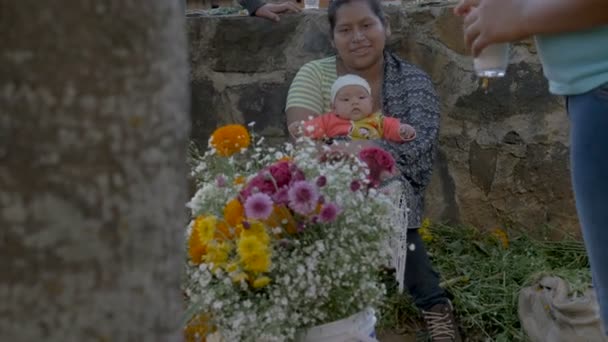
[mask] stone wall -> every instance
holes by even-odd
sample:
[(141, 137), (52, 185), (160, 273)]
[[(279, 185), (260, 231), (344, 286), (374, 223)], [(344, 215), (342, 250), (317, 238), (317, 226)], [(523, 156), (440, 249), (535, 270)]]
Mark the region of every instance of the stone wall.
[[(532, 43), (528, 41), (514, 45), (507, 77), (491, 82), (488, 94), (483, 91), (472, 71), (472, 62), (463, 45), (461, 22), (448, 7), (402, 7), (388, 9), (392, 34), (389, 47), (430, 74), (435, 83), (443, 104), (440, 146), (434, 176), (427, 195), (427, 215), (436, 220), (471, 224), (484, 228), (513, 225), (536, 231), (548, 227), (578, 232), (569, 178), (568, 155), (568, 125), (562, 99), (550, 95)], [(325, 13), (321, 10), (286, 16), (277, 25), (261, 19), (242, 17), (202, 17), (193, 15), (188, 18), (191, 58), (193, 138), (204, 147), (210, 133), (219, 123), (256, 121), (256, 128), (268, 138), (285, 139), (284, 103), (289, 85), (298, 68), (305, 62), (332, 54)]]

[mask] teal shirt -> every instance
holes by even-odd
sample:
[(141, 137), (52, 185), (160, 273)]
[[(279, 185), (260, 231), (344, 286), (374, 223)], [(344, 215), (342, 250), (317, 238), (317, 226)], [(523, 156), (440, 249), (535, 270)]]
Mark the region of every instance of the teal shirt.
[(608, 26), (603, 26), (598, 28), (571, 33), (552, 35), (536, 36), (536, 42), (545, 75), (549, 81), (550, 92), (557, 95), (574, 95), (584, 93), (608, 82)]

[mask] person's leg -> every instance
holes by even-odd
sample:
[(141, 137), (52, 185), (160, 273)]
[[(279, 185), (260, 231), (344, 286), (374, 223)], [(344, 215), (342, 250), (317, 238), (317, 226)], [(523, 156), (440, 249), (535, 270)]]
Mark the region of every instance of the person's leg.
[(578, 215), (591, 267), (594, 287), (597, 295), (605, 331), (608, 327), (608, 84), (589, 93), (568, 97), (568, 110), (571, 122), (571, 159), (572, 179)]
[(425, 247), (417, 229), (409, 229), (407, 235), (407, 245), (414, 248), (408, 248), (405, 272), (405, 285), (412, 296), (415, 304), (421, 310), (429, 310), (433, 305), (441, 303), (447, 303), (446, 293), (439, 285), (440, 281), (439, 274), (433, 269)]
[(408, 248), (405, 272), (405, 285), (412, 296), (414, 300), (415, 305), (421, 310), (426, 323), (432, 342), (458, 342), (462, 340), (455, 319), (452, 305), (446, 295), (446, 293), (440, 286), (440, 280), (439, 275), (433, 268), (427, 254), (426, 249), (417, 229), (408, 229), (407, 240), (408, 246), (413, 246), (413, 248)]

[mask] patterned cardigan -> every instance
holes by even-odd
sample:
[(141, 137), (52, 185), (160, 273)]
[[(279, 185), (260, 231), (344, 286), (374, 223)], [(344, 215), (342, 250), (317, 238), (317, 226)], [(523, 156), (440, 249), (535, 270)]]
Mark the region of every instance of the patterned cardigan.
[(402, 122), (406, 122), (416, 128), (417, 136), (413, 141), (400, 144), (382, 140), (375, 140), (377, 144), (393, 154), (401, 174), (401, 179), (404, 183), (408, 200), (409, 214), (409, 228), (420, 228), (424, 206), (424, 193), (431, 177), (437, 146), (440, 123), (439, 100), (430, 77), (423, 71), (417, 67), (401, 59), (393, 53), (384, 52), (384, 78), (382, 92), (383, 96), (382, 109), (385, 115), (396, 117)]

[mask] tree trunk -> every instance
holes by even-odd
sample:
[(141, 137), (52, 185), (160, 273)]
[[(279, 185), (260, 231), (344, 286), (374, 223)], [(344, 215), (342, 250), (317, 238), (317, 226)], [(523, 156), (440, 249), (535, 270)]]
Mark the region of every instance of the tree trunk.
[(61, 6), (55, 1), (19, 0), (0, 3), (0, 197), (0, 341), (175, 341), (181, 338), (179, 323), (181, 312), (180, 278), (182, 273), (184, 226), (186, 222), (186, 151), (189, 129), (188, 64), (183, 10), (179, 1), (149, 0), (70, 1)]

